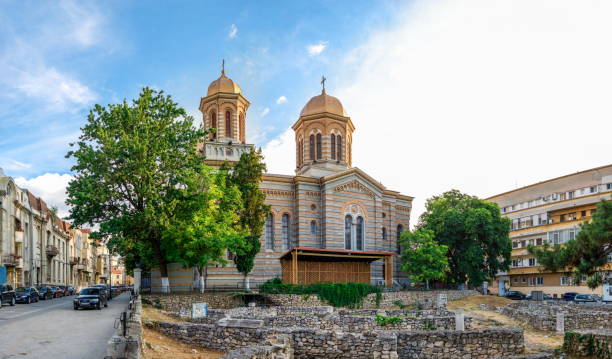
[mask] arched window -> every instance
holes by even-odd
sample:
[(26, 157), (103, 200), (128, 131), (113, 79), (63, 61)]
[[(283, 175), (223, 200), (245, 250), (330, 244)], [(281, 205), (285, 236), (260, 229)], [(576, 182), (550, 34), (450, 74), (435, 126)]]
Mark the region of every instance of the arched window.
[(316, 235), (317, 233), (317, 224), (315, 220), (312, 220), (310, 223), (310, 230), (311, 234)]
[(401, 243), (400, 245), (401, 238), (401, 234), (403, 231), (403, 227), (400, 223), (397, 227), (397, 240), (396, 238), (397, 244), (397, 253), (400, 254), (401, 254)]
[(217, 122), (216, 113), (212, 111), (210, 116), (211, 120), (210, 127), (215, 130), (214, 133), (211, 134), (211, 138), (214, 139), (217, 137), (217, 132), (216, 134), (217, 126)]
[(243, 143), (247, 142), (246, 141), (245, 137), (246, 135), (245, 122), (244, 118), (244, 114), (241, 113), (239, 116), (239, 122), (240, 140)]
[(363, 217), (359, 216), (357, 219), (356, 234), (356, 250), (360, 251), (364, 250), (364, 222)]
[(310, 160), (315, 160), (315, 144), (314, 135), (310, 135), (309, 142), (309, 154)]
[(317, 148), (317, 159), (322, 159), (322, 137), (320, 133), (319, 132), (316, 136)]
[(342, 139), (341, 135), (337, 135), (337, 141), (336, 139), (337, 145), (337, 157), (338, 161), (342, 161)]
[(387, 239), (387, 232), (386, 227), (383, 227), (382, 230), (382, 239), (385, 240)]
[(352, 218), (350, 215), (346, 215), (345, 220), (345, 249), (349, 250), (352, 249), (351, 243), (352, 241)]
[(269, 213), (266, 220), (265, 226), (266, 230), (265, 229), (266, 241), (266, 249), (274, 249), (274, 217), (272, 213)]
[(303, 161), (303, 141), (301, 138), (298, 143), (298, 166), (301, 166)]
[(288, 250), (292, 248), (291, 238), (290, 221), (290, 216), (288, 213), (284, 213), (282, 217), (282, 232), (283, 246), (284, 244), (286, 250)]
[(225, 136), (227, 137), (231, 137), (231, 115), (230, 111), (226, 111), (225, 114)]
[(331, 151), (331, 157), (332, 159), (336, 159), (336, 137), (333, 133), (330, 137), (331, 141), (331, 147), (330, 145)]

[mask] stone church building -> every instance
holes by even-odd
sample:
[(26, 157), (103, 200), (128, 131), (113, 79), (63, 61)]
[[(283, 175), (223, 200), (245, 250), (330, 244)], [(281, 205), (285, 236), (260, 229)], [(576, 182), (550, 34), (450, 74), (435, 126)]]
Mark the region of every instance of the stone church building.
[[(310, 283), (322, 281), (355, 281), (389, 286), (406, 279), (399, 271), (398, 251), (398, 237), (402, 230), (409, 228), (412, 198), (387, 188), (353, 164), (352, 150), (354, 125), (340, 101), (327, 93), (323, 86), (321, 94), (313, 97), (306, 103), (292, 127), (296, 134), (295, 175), (265, 174), (261, 187), (271, 208), (261, 240), (261, 250), (255, 260), (255, 267), (250, 275), (251, 287), (277, 277), (288, 283)], [(222, 71), (221, 76), (209, 85), (206, 96), (201, 98), (199, 108), (203, 116), (202, 127), (214, 130), (198, 150), (205, 155), (207, 164), (217, 166), (226, 161), (237, 162), (242, 154), (254, 146), (246, 143), (246, 136), (249, 102), (238, 85)], [(207, 288), (240, 288), (243, 276), (231, 265), (208, 269)], [(181, 284), (189, 285), (192, 270), (174, 266), (169, 269), (171, 286), (174, 290)], [(152, 273), (153, 287), (159, 277)]]

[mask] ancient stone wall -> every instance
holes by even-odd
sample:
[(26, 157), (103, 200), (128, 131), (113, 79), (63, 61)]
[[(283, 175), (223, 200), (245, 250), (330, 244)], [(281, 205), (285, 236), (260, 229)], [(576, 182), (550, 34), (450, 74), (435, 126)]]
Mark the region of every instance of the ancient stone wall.
[(153, 294), (143, 295), (142, 299), (145, 304), (151, 303), (153, 306), (159, 305), (165, 311), (178, 313), (182, 310), (191, 310), (192, 303), (207, 302), (210, 308), (228, 309), (244, 305), (242, 298), (231, 294), (222, 293), (217, 294), (207, 293), (172, 293), (168, 294)]
[(282, 328), (268, 327), (254, 320), (245, 320), (244, 325), (237, 321), (231, 321), (222, 325), (165, 322), (147, 323), (166, 335), (191, 344), (224, 351), (262, 345), (270, 342), (270, 337), (287, 336), (290, 340), (294, 358), (324, 358), (328, 359), (341, 358), (409, 358), (413, 359), (424, 358), (432, 359), (445, 358), (464, 358), (481, 359), (497, 357), (505, 357), (518, 354), (523, 351), (523, 335), (520, 329), (499, 328), (483, 330), (461, 331), (365, 331), (361, 333), (352, 333), (306, 328)]
[(503, 314), (519, 320), (532, 327), (540, 330), (555, 331), (557, 323), (557, 313), (563, 313), (564, 321), (564, 331), (570, 331), (584, 329), (612, 329), (612, 311), (607, 305), (582, 305), (551, 302), (549, 303), (527, 302), (516, 302), (504, 307), (498, 308), (498, 311)]

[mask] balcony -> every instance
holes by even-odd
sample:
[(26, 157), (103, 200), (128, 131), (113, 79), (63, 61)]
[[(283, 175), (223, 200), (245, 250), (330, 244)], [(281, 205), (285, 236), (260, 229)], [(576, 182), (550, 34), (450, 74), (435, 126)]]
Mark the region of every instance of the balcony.
[(14, 254), (3, 255), (3, 262), (5, 266), (9, 266), (16, 267), (21, 257)]
[(79, 261), (78, 257), (74, 257), (74, 256), (69, 258), (69, 264), (73, 266), (73, 265), (77, 265), (79, 262)]
[(17, 229), (15, 232), (15, 234), (14, 239), (16, 243), (23, 243), (24, 239), (24, 230), (22, 229)]
[(47, 245), (46, 248), (46, 252), (47, 256), (52, 257), (53, 257), (59, 254), (59, 251), (57, 247), (53, 245)]

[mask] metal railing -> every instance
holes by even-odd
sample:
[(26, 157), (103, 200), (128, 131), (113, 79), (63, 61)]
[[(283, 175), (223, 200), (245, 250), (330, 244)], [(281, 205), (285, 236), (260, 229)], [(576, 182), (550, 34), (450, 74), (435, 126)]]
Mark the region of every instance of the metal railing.
[[(249, 289), (245, 288), (243, 279), (226, 279), (208, 278), (205, 284), (204, 292), (221, 292), (244, 291), (250, 290), (251, 291), (257, 291), (260, 286), (268, 280), (252, 278), (249, 281)], [(168, 292), (171, 293), (190, 293), (188, 292), (196, 293), (201, 292), (201, 288), (198, 284), (182, 285), (170, 285), (167, 289), (157, 284), (153, 285), (141, 287), (140, 292), (143, 293), (150, 293), (163, 294)]]

